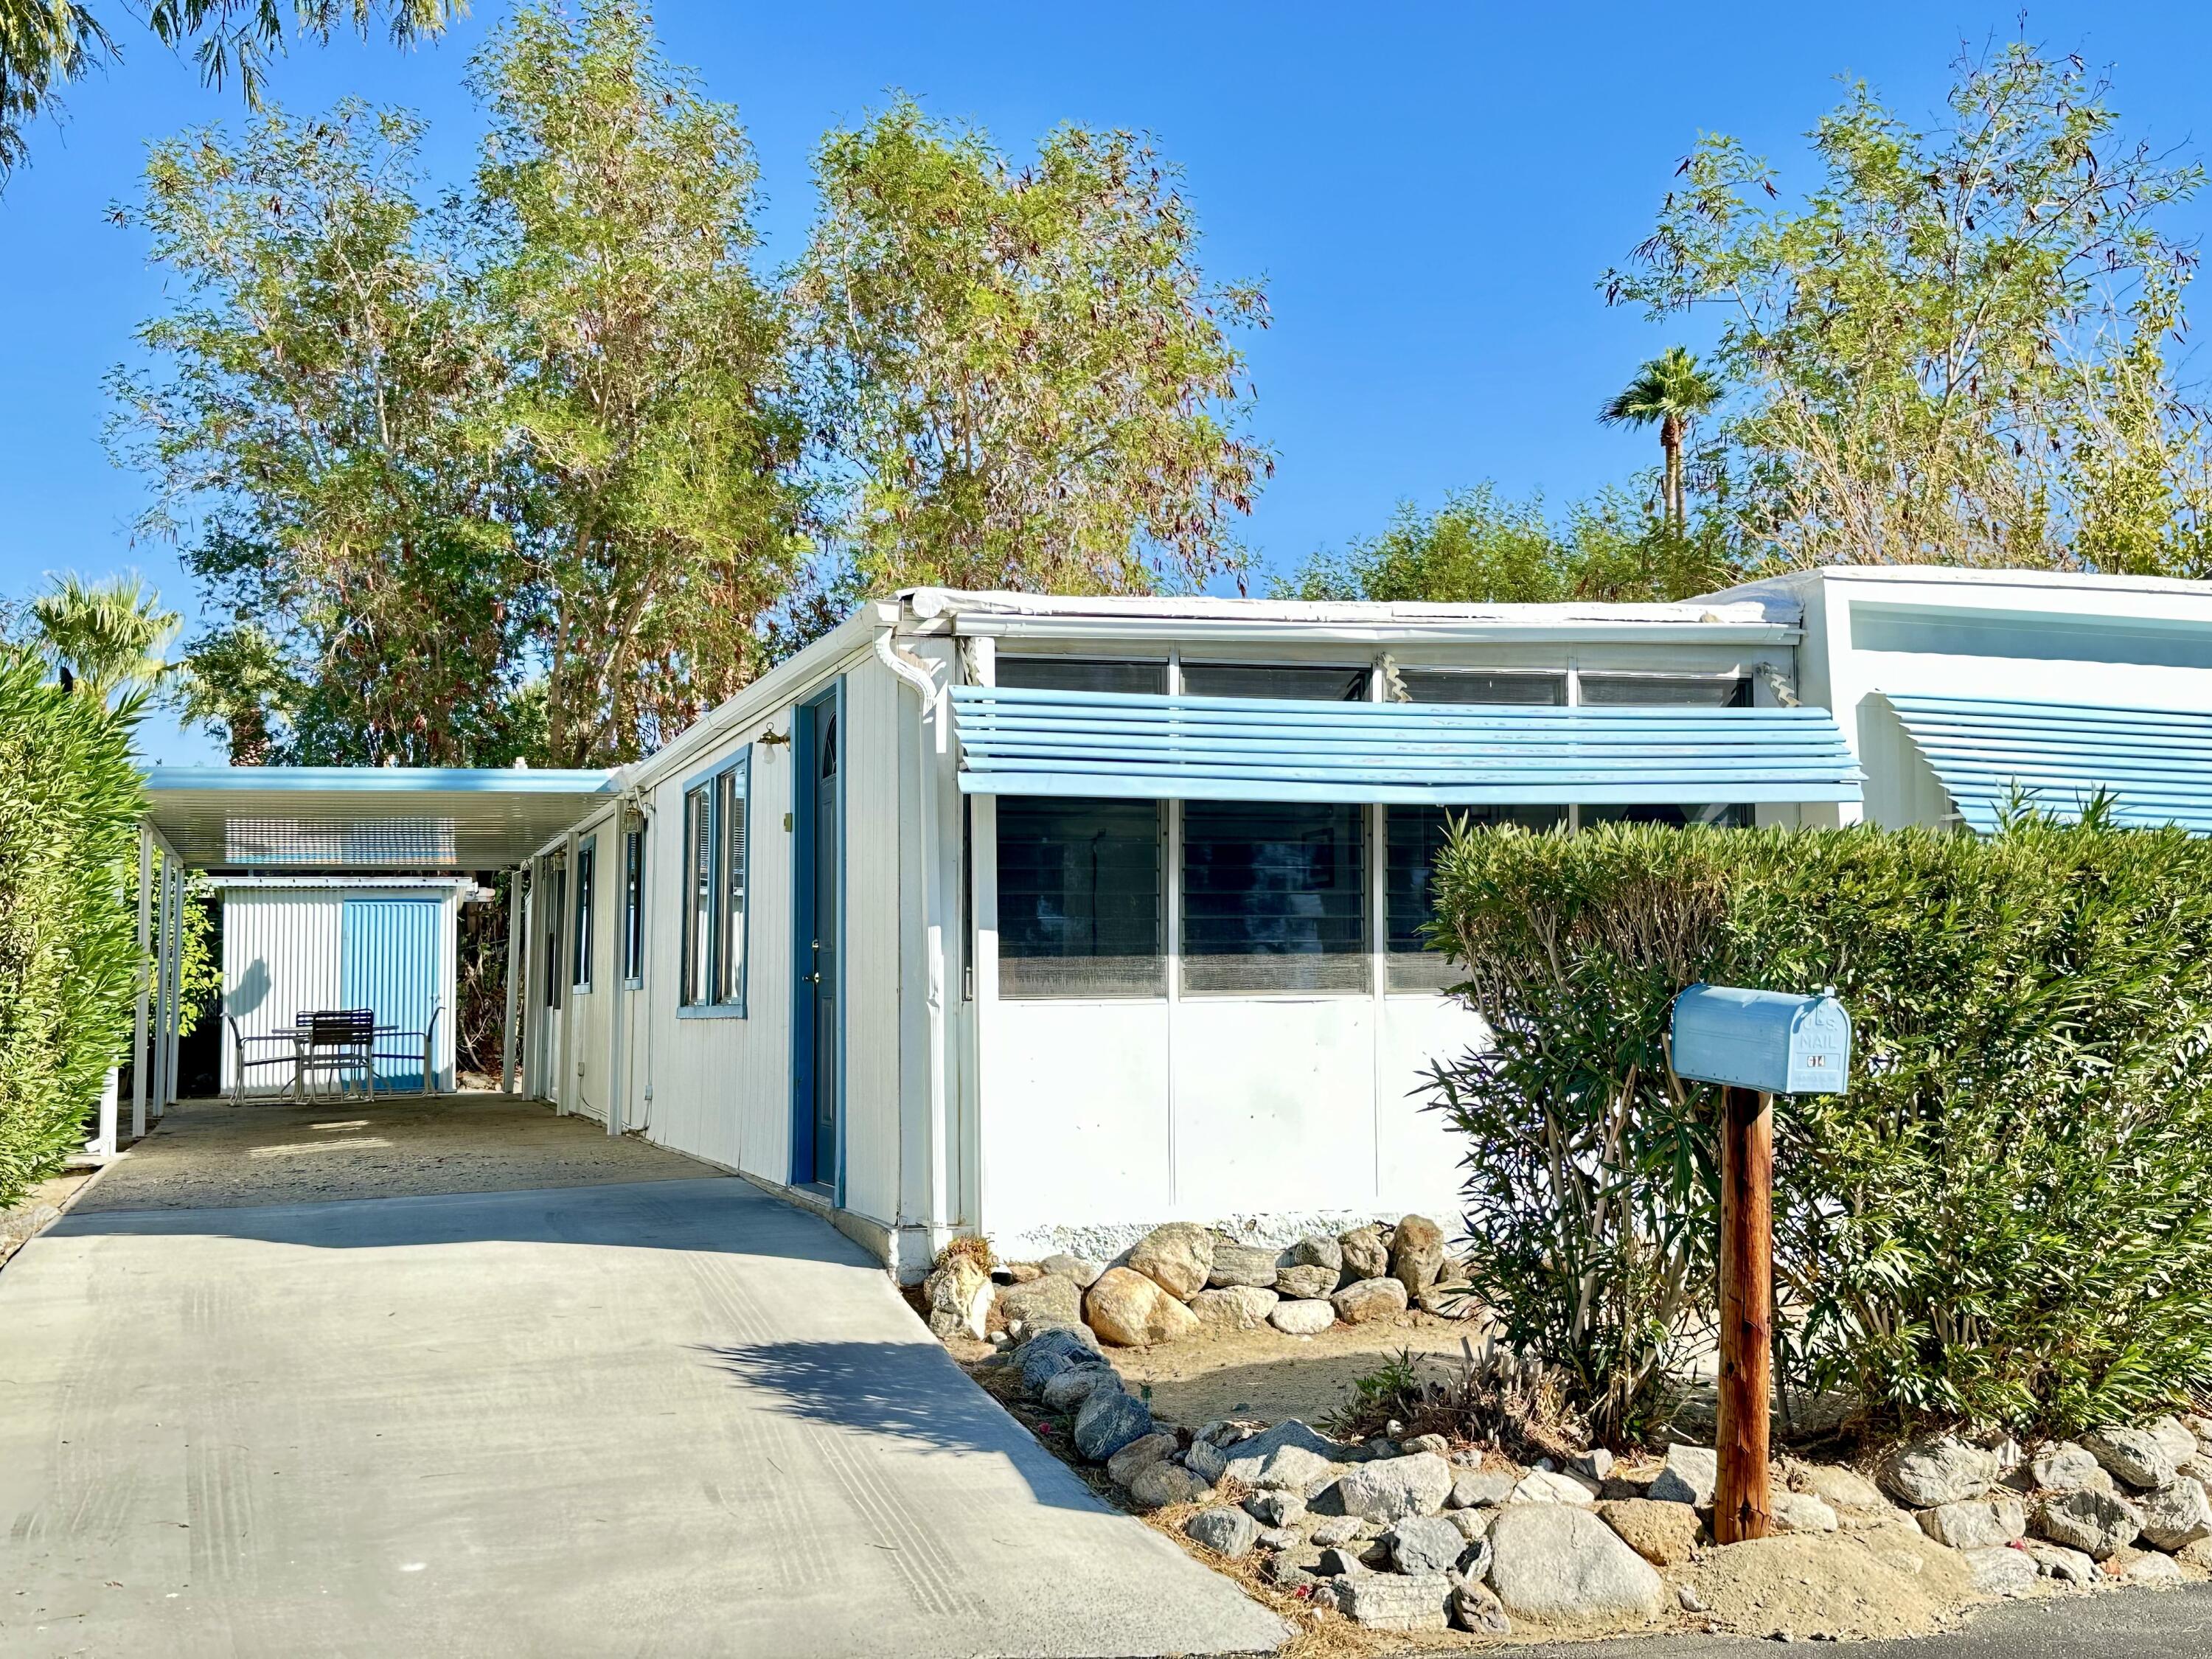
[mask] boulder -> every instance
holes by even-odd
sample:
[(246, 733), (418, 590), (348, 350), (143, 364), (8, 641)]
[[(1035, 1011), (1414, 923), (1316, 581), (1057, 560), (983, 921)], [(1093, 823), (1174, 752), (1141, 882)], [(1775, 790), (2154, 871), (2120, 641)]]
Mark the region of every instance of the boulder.
[(1558, 1504), (1509, 1506), (1498, 1516), (1488, 1535), (1492, 1554), (1489, 1583), (1510, 1616), (1573, 1625), (1613, 1625), (1657, 1619), (1668, 1603), (1664, 1583), (1651, 1565), (1590, 1510)]
[(1054, 1374), (1044, 1385), (1037, 1395), (1043, 1405), (1053, 1410), (1065, 1412), (1074, 1410), (1099, 1386), (1121, 1387), (1119, 1377), (1111, 1367), (1102, 1364), (1092, 1365), (1074, 1364)]
[(1303, 1498), (1296, 1492), (1270, 1490), (1252, 1492), (1243, 1501), (1243, 1507), (1264, 1528), (1279, 1528), (1291, 1525), (1305, 1514), (1306, 1505)]
[(2197, 1442), (2201, 1453), (2212, 1455), (2212, 1418), (2200, 1414), (2185, 1413), (2180, 1414), (2179, 1420)]
[(1337, 1317), (1350, 1326), (1395, 1316), (1407, 1309), (1407, 1291), (1400, 1281), (1390, 1277), (1358, 1281), (1336, 1291), (1331, 1299)]
[(2104, 1565), (2106, 1572), (2131, 1584), (2171, 1583), (2181, 1581), (2184, 1576), (2181, 1568), (2172, 1558), (2157, 1553), (2127, 1550), (2120, 1553)]
[(1963, 1500), (1921, 1510), (1917, 1517), (1923, 1531), (1938, 1543), (1963, 1551), (2007, 1547), (2027, 1532), (2026, 1508), (2018, 1498), (2008, 1495), (1999, 1498)]
[(1188, 1468), (1167, 1460), (1156, 1460), (1138, 1469), (1127, 1487), (1132, 1505), (1145, 1512), (1172, 1505), (1201, 1502), (1212, 1492), (1209, 1484)]
[(1841, 1523), (1837, 1511), (1817, 1495), (1784, 1489), (1771, 1494), (1771, 1514), (1776, 1529), (1780, 1532), (1831, 1533), (1838, 1531)]
[(1402, 1284), (1409, 1298), (1438, 1280), (1445, 1261), (1443, 1234), (1437, 1224), (1424, 1217), (1411, 1214), (1401, 1220), (1395, 1230), (1390, 1250), (1390, 1275)]
[(1337, 1610), (1351, 1620), (1367, 1628), (1401, 1632), (1441, 1631), (1447, 1627), (1447, 1610), (1453, 1588), (1451, 1581), (1441, 1573), (1413, 1576), (1363, 1573), (1344, 1577), (1335, 1583)]
[(1320, 1267), (1340, 1273), (1344, 1265), (1341, 1245), (1334, 1238), (1321, 1235), (1306, 1235), (1295, 1241), (1287, 1253), (1289, 1265)]
[(1997, 1462), (1993, 1454), (1949, 1434), (1916, 1438), (1898, 1448), (1883, 1464), (1880, 1475), (1885, 1489), (1906, 1506), (1918, 1510), (1982, 1496), (1998, 1478)]
[(998, 1308), (1006, 1322), (1022, 1321), (1025, 1334), (1032, 1335), (1045, 1329), (1076, 1328), (1083, 1324), (1083, 1291), (1073, 1280), (1048, 1273), (1026, 1283), (1001, 1286), (997, 1292)]
[(1156, 1431), (1123, 1446), (1107, 1459), (1108, 1477), (1121, 1486), (1129, 1486), (1138, 1473), (1148, 1465), (1169, 1459), (1178, 1450), (1178, 1438), (1173, 1432)]
[(2033, 1529), (2039, 1537), (2087, 1553), (2100, 1562), (2133, 1541), (2142, 1530), (2142, 1516), (2130, 1504), (2113, 1494), (2089, 1490), (2053, 1496), (2039, 1505), (2033, 1518)]
[(1273, 1280), (1273, 1287), (1280, 1296), (1290, 1300), (1310, 1300), (1328, 1297), (1334, 1292), (1340, 1277), (1340, 1269), (1320, 1265), (1294, 1263), (1279, 1267)]
[(1671, 1502), (1705, 1507), (1711, 1504), (1717, 1480), (1717, 1454), (1714, 1449), (1677, 1443), (1668, 1447), (1661, 1473), (1652, 1480), (1648, 1495), (1655, 1501)]
[(1016, 1261), (1001, 1263), (992, 1270), (990, 1276), (997, 1284), (1005, 1285), (1028, 1283), (1042, 1275), (1045, 1270), (1037, 1263)]
[(1233, 1560), (1249, 1553), (1257, 1540), (1259, 1528), (1251, 1517), (1238, 1509), (1223, 1507), (1200, 1510), (1184, 1523), (1184, 1533), (1202, 1546)]
[(1371, 1224), (1348, 1231), (1339, 1236), (1343, 1272), (1353, 1280), (1382, 1277), (1389, 1273), (1389, 1251), (1383, 1241), (1382, 1228)]
[(2204, 1539), (2186, 1546), (2174, 1553), (2176, 1560), (2209, 1575), (2212, 1575), (2212, 1539)]
[(1272, 1528), (1262, 1528), (1258, 1536), (1258, 1547), (1278, 1551), (1303, 1546), (1305, 1541), (1304, 1535), (1296, 1527), (1283, 1527)]
[(2169, 1460), (2177, 1465), (2191, 1461), (2198, 1455), (2199, 1448), (2196, 1435), (2176, 1417), (2166, 1414), (2144, 1425), (2144, 1429), (2166, 1454)]
[(1689, 1561), (1698, 1545), (1703, 1525), (1696, 1510), (1686, 1504), (1644, 1499), (1600, 1502), (1595, 1512), (1638, 1554), (1657, 1567), (1673, 1566)]
[(2014, 1479), (2027, 1488), (2062, 1493), (2085, 1490), (2113, 1491), (2112, 1479), (2092, 1453), (2079, 1444), (2063, 1441), (2044, 1444), (2024, 1461)]
[(1614, 1463), (1613, 1453), (1602, 1448), (1594, 1448), (1576, 1454), (1567, 1461), (1570, 1471), (1601, 1486), (1610, 1477)]
[(1140, 1239), (1127, 1255), (1127, 1267), (1150, 1279), (1176, 1299), (1185, 1301), (1206, 1286), (1215, 1248), (1216, 1234), (1195, 1223), (1176, 1222), (1160, 1225)]
[(2142, 1538), (2154, 1547), (2171, 1554), (2212, 1534), (2212, 1504), (2203, 1486), (2193, 1479), (2178, 1475), (2172, 1481), (2142, 1493), (2134, 1500), (2142, 1515)]
[(1245, 1286), (1272, 1289), (1275, 1283), (1280, 1252), (1272, 1247), (1249, 1246), (1224, 1239), (1215, 1243), (1207, 1279), (1208, 1285), (1218, 1288)]
[(2098, 1575), (2095, 1563), (2087, 1553), (2032, 1537), (2022, 1541), (2019, 1547), (2036, 1564), (2043, 1577), (2085, 1588), (2095, 1583)]
[(1076, 1413), (1073, 1433), (1075, 1447), (1081, 1455), (1091, 1462), (1105, 1462), (1124, 1447), (1153, 1431), (1154, 1425), (1150, 1411), (1143, 1402), (1119, 1388), (1096, 1388)]
[(1251, 1487), (1304, 1492), (1311, 1486), (1326, 1484), (1334, 1473), (1333, 1455), (1340, 1449), (1297, 1419), (1289, 1419), (1245, 1437), (1224, 1443), (1203, 1431), (1190, 1446), (1185, 1460), (1209, 1480), (1230, 1480)]
[(929, 1329), (941, 1340), (957, 1333), (981, 1341), (987, 1335), (987, 1320), (996, 1291), (989, 1276), (970, 1258), (960, 1255), (931, 1273), (923, 1283)]
[(1818, 1498), (1840, 1514), (1854, 1511), (1874, 1516), (1892, 1510), (1892, 1505), (1875, 1484), (1857, 1472), (1842, 1465), (1791, 1464), (1789, 1475), (1794, 1487)]
[(2043, 1573), (2035, 1560), (2023, 1551), (2002, 1545), (1967, 1548), (1961, 1553), (1970, 1571), (1974, 1589), (1980, 1594), (2010, 1598), (2032, 1593)]
[(1022, 1372), (1024, 1386), (1031, 1394), (1038, 1393), (1053, 1375), (1074, 1364), (1101, 1363), (1102, 1358), (1090, 1332), (1080, 1326), (1051, 1328), (1034, 1336), (1017, 1351), (1015, 1359)]
[(1038, 1264), (1046, 1273), (1067, 1279), (1086, 1290), (1104, 1271), (1104, 1265), (1085, 1257), (1063, 1253), (1058, 1253), (1047, 1256)]
[(1477, 1469), (1455, 1470), (1451, 1490), (1447, 1499), (1448, 1507), (1459, 1510), (1506, 1503), (1519, 1477), (1509, 1472)]
[(1379, 1460), (1354, 1468), (1340, 1479), (1334, 1486), (1346, 1515), (1387, 1523), (1412, 1516), (1434, 1515), (1441, 1510), (1453, 1484), (1453, 1473), (1443, 1459), (1429, 1452), (1408, 1456)]
[(1452, 1627), (1474, 1633), (1503, 1635), (1511, 1632), (1511, 1622), (1498, 1596), (1485, 1584), (1468, 1578), (1454, 1583), (1448, 1606), (1448, 1617)]
[(1387, 1559), (1387, 1553), (1377, 1546), (1364, 1550), (1358, 1540), (1347, 1540), (1344, 1543), (1323, 1548), (1318, 1571), (1321, 1576), (1331, 1577), (1355, 1576), (1374, 1571), (1365, 1558), (1370, 1553), (1376, 1555), (1377, 1566)]
[(1314, 1527), (1310, 1534), (1310, 1542), (1319, 1547), (1340, 1547), (1354, 1543), (1361, 1540), (1373, 1524), (1357, 1516), (1341, 1516), (1327, 1518)]
[(1189, 1310), (1203, 1328), (1216, 1332), (1231, 1332), (1256, 1329), (1266, 1324), (1279, 1297), (1272, 1289), (1242, 1284), (1200, 1291), (1190, 1299)]
[(1142, 1346), (1180, 1340), (1197, 1333), (1199, 1319), (1151, 1277), (1127, 1267), (1113, 1267), (1106, 1271), (1084, 1296), (1083, 1309), (1093, 1330), (1106, 1342), (1127, 1346)]
[(1443, 1434), (1427, 1433), (1403, 1438), (1398, 1444), (1401, 1455), (1425, 1451), (1449, 1457), (1451, 1449), (1449, 1440)]
[(1596, 1499), (1597, 1484), (1566, 1473), (1538, 1469), (1530, 1471), (1517, 1482), (1506, 1500), (1511, 1504), (1589, 1504)]
[(1469, 1284), (1438, 1282), (1424, 1287), (1413, 1295), (1413, 1305), (1423, 1312), (1440, 1318), (1457, 1320), (1470, 1319), (1480, 1313), (1486, 1305)]
[(1320, 1299), (1285, 1299), (1279, 1302), (1268, 1315), (1268, 1322), (1279, 1331), (1293, 1336), (1311, 1336), (1328, 1329), (1335, 1323), (1335, 1311), (1330, 1301)]
[(2111, 1425), (2084, 1434), (2081, 1443), (2116, 1480), (2141, 1489), (2164, 1486), (2175, 1477), (2174, 1460), (2157, 1437), (2148, 1431)]
[(1453, 1571), (1469, 1543), (1451, 1522), (1439, 1516), (1407, 1516), (1394, 1524), (1382, 1537), (1395, 1571), (1407, 1575)]
[(1267, 1561), (1265, 1571), (1268, 1582), (1291, 1594), (1302, 1589), (1310, 1590), (1319, 1581), (1318, 1569), (1322, 1552), (1308, 1543), (1297, 1543), (1286, 1547)]

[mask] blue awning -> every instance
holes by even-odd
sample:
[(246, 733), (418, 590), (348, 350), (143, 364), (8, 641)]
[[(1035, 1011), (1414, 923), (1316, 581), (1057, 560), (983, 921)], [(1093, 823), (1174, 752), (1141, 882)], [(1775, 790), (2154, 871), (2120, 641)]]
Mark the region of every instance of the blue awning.
[(1992, 834), (2014, 792), (2044, 811), (2070, 817), (2100, 791), (2112, 795), (2116, 822), (2137, 828), (2177, 823), (2196, 834), (2212, 833), (2212, 714), (2097, 705), (1889, 693), (1887, 699), (1970, 829)]
[(969, 793), (1197, 799), (1481, 805), (1846, 802), (1859, 800), (1862, 776), (1831, 714), (1820, 709), (1388, 704), (1183, 696), (957, 686), (951, 689), (963, 754), (961, 788)]

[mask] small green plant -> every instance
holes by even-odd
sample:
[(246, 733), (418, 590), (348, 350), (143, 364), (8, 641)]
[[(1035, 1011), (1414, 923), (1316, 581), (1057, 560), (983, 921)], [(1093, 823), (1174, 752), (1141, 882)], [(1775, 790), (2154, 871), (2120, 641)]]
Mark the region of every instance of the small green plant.
[(1480, 1353), (1463, 1338), (1461, 1358), (1403, 1350), (1352, 1382), (1350, 1400), (1323, 1420), (1322, 1427), (1340, 1439), (1362, 1440), (1382, 1434), (1399, 1438), (1434, 1433), (1453, 1440), (1489, 1445), (1523, 1461), (1568, 1455), (1585, 1445), (1585, 1425), (1569, 1407), (1566, 1382), (1535, 1356), (1516, 1356), (1486, 1339)]

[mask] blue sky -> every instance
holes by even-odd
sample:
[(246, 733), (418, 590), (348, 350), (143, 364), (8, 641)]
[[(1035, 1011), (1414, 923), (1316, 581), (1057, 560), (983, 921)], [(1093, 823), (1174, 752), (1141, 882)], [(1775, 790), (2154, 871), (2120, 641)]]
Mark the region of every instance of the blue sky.
[[(655, 10), (667, 50), (740, 110), (760, 153), (769, 258), (794, 254), (811, 210), (807, 157), (820, 132), (908, 89), (942, 114), (974, 119), (1018, 155), (1059, 121), (1147, 129), (1186, 170), (1212, 273), (1267, 279), (1274, 326), (1249, 342), (1258, 391), (1255, 426), (1279, 463), (1244, 535), (1275, 566), (1374, 529), (1401, 498), (1426, 501), (1485, 477), (1561, 502), (1647, 465), (1648, 436), (1599, 428), (1591, 413), (1643, 357), (1678, 339), (1701, 345), (1702, 324), (1658, 325), (1603, 306), (1595, 280), (1644, 234), (1675, 164), (1700, 131), (1730, 131), (1804, 179), (1802, 134), (1837, 97), (1837, 76), (1862, 76), (1908, 115), (1932, 115), (1959, 48), (2012, 27), (2014, 7), (1948, 0), (1832, 9), (1720, 3), (1693, 7), (1136, 3), (1078, 8), (665, 0)], [(137, 568), (190, 614), (192, 594), (168, 547), (131, 540), (144, 488), (103, 451), (104, 373), (131, 357), (133, 325), (161, 308), (163, 287), (137, 234), (108, 223), (108, 205), (132, 194), (147, 143), (190, 125), (240, 118), (235, 94), (209, 91), (110, 1), (126, 61), (70, 93), (67, 123), (35, 131), (33, 159), (0, 199), (0, 592), (21, 597), (49, 571)], [(2198, 147), (2212, 10), (2201, 5), (2069, 4), (2030, 11), (2031, 37), (2110, 65), (2130, 127), (2161, 146)], [(316, 109), (346, 94), (412, 106), (432, 120), (432, 165), (460, 177), (479, 128), (461, 82), (465, 58), (504, 5), (482, 0), (447, 42), (404, 56), (380, 44), (302, 49), (275, 70), (273, 95), (289, 108)], [(150, 753), (175, 762), (216, 757), (208, 740), (157, 720), (146, 733)], [(2194, 234), (2211, 209), (2195, 204), (2177, 223)]]

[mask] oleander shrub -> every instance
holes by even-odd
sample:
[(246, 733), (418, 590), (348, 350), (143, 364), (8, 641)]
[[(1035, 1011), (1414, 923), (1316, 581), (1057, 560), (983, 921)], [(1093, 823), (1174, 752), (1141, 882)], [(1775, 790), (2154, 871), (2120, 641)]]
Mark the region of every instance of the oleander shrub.
[(107, 1071), (127, 1055), (139, 965), (135, 932), (137, 830), (143, 802), (140, 779), (130, 756), (130, 722), (94, 698), (44, 684), (42, 664), (27, 653), (0, 645), (0, 1205), (9, 1204), (82, 1144)]
[(1956, 1421), (2063, 1433), (2185, 1400), (2212, 1380), (2212, 847), (2175, 830), (2118, 830), (2095, 805), (2075, 824), (2019, 812), (1992, 838), (1925, 830), (1726, 831), (1612, 825), (1571, 837), (1479, 830), (1457, 837), (1438, 863), (1437, 939), (1468, 966), (1462, 993), (1486, 1018), (1492, 1046), (1437, 1067), (1434, 1100), (1468, 1138), (1466, 1231), (1480, 1279), (1510, 1340), (1560, 1368), (1600, 1431), (1630, 1438), (1662, 1413), (1713, 1317), (1717, 1187), (1712, 1133), (1718, 1091), (1673, 1079), (1662, 1044), (1672, 995), (1694, 980), (1795, 990), (1835, 985), (1856, 1025), (1849, 1092), (1778, 1103), (1776, 1242), (1785, 1387), (1843, 1395), (1865, 1426)]

